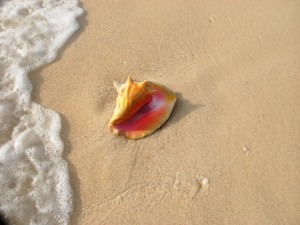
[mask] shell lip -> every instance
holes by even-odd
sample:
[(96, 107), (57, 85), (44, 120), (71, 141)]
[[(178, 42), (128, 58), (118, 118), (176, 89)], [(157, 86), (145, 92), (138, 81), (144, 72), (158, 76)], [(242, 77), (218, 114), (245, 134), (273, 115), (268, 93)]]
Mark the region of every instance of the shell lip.
[[(112, 119), (109, 124), (109, 127), (112, 128), (113, 126), (117, 126), (117, 125), (129, 120), (133, 117), (142, 110), (143, 111), (147, 110), (142, 108), (147, 108), (147, 105), (153, 100), (153, 96), (148, 97), (150, 98), (145, 99), (143, 103), (140, 107), (136, 107), (135, 110), (133, 107), (132, 113), (127, 115), (128, 116), (123, 117), (119, 117), (116, 119)], [(149, 108), (148, 111), (150, 110)]]

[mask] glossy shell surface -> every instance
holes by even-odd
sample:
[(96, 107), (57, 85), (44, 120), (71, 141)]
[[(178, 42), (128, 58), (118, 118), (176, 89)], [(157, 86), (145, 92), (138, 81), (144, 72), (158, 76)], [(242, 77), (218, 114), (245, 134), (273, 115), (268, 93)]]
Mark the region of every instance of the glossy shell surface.
[(161, 126), (170, 116), (176, 102), (176, 96), (172, 91), (165, 87), (165, 86), (148, 81), (136, 82), (129, 76), (125, 84), (119, 84), (114, 81), (114, 85), (118, 92), (117, 103), (112, 117), (109, 123), (109, 127), (113, 133), (123, 136), (129, 139), (139, 139), (151, 134)]

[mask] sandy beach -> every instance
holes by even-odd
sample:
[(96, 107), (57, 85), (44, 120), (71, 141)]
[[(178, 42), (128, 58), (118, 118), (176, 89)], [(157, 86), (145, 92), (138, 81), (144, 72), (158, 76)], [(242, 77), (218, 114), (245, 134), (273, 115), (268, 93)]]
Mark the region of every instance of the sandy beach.
[[(70, 224), (90, 225), (103, 224), (164, 224), (168, 225), (199, 224), (286, 224), (295, 225), (300, 224), (300, 68), (300, 3), (296, 1), (244, 1), (240, 0), (220, 1), (178, 1), (174, 0), (160, 1), (95, 1), (81, 0), (81, 6), (86, 12), (79, 20), (81, 28), (61, 51), (57, 60), (50, 65), (32, 73), (30, 77), (33, 84), (33, 100), (59, 113), (63, 119), (61, 136), (65, 145), (64, 155), (68, 163), (73, 192), (74, 208)], [(165, 125), (151, 136), (134, 141), (115, 136), (106, 128), (115, 107), (117, 93), (112, 85), (113, 81), (124, 82), (129, 74), (136, 80), (147, 80), (164, 84), (176, 93), (178, 100), (172, 115)]]

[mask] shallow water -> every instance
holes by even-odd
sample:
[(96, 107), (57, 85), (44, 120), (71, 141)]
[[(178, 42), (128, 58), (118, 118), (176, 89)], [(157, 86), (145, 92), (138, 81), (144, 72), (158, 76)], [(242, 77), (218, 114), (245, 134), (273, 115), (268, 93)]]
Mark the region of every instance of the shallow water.
[(79, 27), (76, 18), (82, 14), (82, 9), (78, 7), (78, 1), (74, 0), (63, 1), (47, 0), (33, 1), (29, 0), (0, 1), (0, 139), (0, 209), (14, 224), (67, 224), (69, 220), (69, 215), (72, 210), (72, 191), (70, 185), (67, 164), (62, 157), (63, 143), (59, 136), (61, 121), (59, 115), (54, 111), (46, 109), (31, 100), (32, 86), (27, 76), (29, 72), (54, 60), (58, 51)]

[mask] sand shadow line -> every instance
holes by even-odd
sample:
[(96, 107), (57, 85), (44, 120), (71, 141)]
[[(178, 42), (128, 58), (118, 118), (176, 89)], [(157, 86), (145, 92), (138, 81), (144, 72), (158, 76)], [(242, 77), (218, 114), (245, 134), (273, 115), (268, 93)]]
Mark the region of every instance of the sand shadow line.
[(170, 125), (177, 123), (187, 116), (191, 113), (197, 110), (202, 107), (205, 107), (205, 105), (201, 104), (195, 104), (184, 98), (182, 93), (176, 91), (177, 101), (173, 111), (170, 119), (168, 122), (169, 126)]

